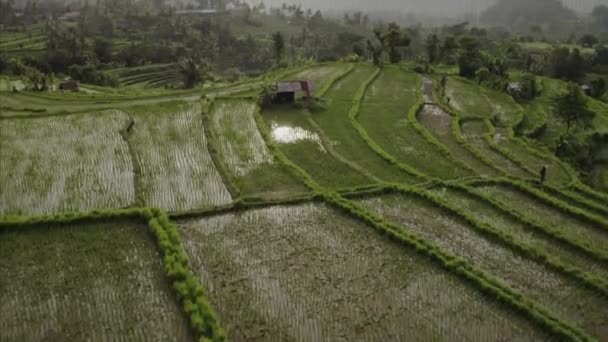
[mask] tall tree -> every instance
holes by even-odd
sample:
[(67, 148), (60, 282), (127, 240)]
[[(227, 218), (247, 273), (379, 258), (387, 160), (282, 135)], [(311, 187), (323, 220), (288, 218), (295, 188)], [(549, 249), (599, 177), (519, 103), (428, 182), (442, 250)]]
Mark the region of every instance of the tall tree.
[(458, 61), (459, 68), (459, 72), (460, 76), (468, 78), (474, 78), (478, 69), (482, 66), (482, 60), (480, 52), (480, 43), (477, 39), (472, 37), (465, 36), (460, 39), (459, 43), (460, 49)]
[(580, 87), (574, 83), (569, 83), (566, 92), (555, 98), (554, 110), (556, 114), (566, 125), (566, 129), (562, 137), (562, 141), (571, 134), (573, 128), (578, 126), (579, 127), (586, 128), (590, 127), (595, 115), (595, 113), (586, 108), (587, 98)]
[(272, 37), (274, 53), (275, 53), (275, 57), (277, 61), (277, 63), (281, 63), (285, 48), (285, 41), (283, 36), (281, 32), (276, 32)]
[(428, 36), (426, 42), (426, 47), (429, 63), (434, 64), (438, 62), (441, 55), (440, 45), (440, 41), (437, 35), (435, 34), (431, 34), (433, 35)]
[(386, 45), (389, 51), (389, 60), (391, 64), (395, 64), (400, 62), (402, 58), (401, 48), (410, 46), (411, 41), (408, 35), (402, 31), (400, 27), (395, 23), (390, 23), (388, 27), (388, 31), (385, 36)]
[(185, 88), (192, 88), (198, 84), (203, 83), (208, 79), (209, 75), (208, 73), (209, 67), (206, 62), (207, 61), (202, 60), (198, 61), (193, 57), (189, 57), (181, 61), (178, 65), (180, 73), (182, 74)]

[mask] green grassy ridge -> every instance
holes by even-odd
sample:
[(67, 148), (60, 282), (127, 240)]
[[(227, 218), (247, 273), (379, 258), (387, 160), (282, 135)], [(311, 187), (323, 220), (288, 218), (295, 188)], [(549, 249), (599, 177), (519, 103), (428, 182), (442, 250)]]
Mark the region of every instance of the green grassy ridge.
[(326, 202), (370, 225), (381, 233), (409, 247), (413, 247), (418, 252), (429, 257), (447, 270), (452, 272), (470, 282), (485, 294), (498, 300), (524, 315), (553, 334), (563, 339), (574, 341), (593, 341), (594, 339), (583, 331), (556, 317), (540, 306), (540, 305), (469, 265), (462, 259), (444, 252), (437, 247), (399, 227), (387, 224), (381, 218), (367, 212), (357, 205), (334, 192), (327, 192), (317, 184), (311, 176), (287, 158), (271, 140), (262, 117), (259, 113), (256, 118), (259, 128), (271, 151), (287, 167), (312, 190), (316, 197)]
[(596, 215), (588, 213), (580, 209), (571, 206), (561, 201), (554, 198), (522, 181), (503, 178), (498, 178), (490, 180), (477, 182), (472, 182), (472, 184), (476, 186), (483, 185), (500, 185), (507, 186), (531, 196), (536, 200), (540, 201), (561, 211), (566, 214), (583, 220), (593, 225), (593, 227), (602, 231), (608, 232), (608, 221)]
[(162, 254), (165, 271), (179, 300), (182, 305), (182, 309), (189, 319), (190, 326), (195, 333), (199, 341), (226, 341), (226, 336), (215, 313), (209, 304), (203, 287), (188, 267), (188, 259), (183, 249), (179, 232), (177, 228), (170, 220), (168, 215), (160, 209), (148, 208), (133, 208), (129, 209), (97, 210), (86, 213), (64, 213), (55, 215), (33, 216), (28, 217), (18, 216), (6, 216), (0, 217), (0, 229), (17, 229), (45, 224), (60, 225), (95, 222), (105, 222), (123, 219), (131, 219), (147, 223), (150, 230), (154, 237), (158, 247)]
[(226, 335), (219, 323), (217, 316), (206, 297), (205, 290), (188, 266), (188, 258), (182, 246), (180, 234), (176, 225), (172, 223), (166, 213), (159, 210), (149, 210), (148, 223), (157, 240), (158, 245), (162, 251), (165, 268), (185, 312), (189, 318), (190, 324), (197, 336), (199, 341), (226, 341)]

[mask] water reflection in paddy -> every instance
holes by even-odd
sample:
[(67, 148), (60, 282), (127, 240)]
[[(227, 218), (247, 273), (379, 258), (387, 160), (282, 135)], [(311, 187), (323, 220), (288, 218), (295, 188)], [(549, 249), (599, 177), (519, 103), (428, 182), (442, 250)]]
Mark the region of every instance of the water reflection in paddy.
[(302, 141), (310, 141), (315, 142), (318, 146), (320, 150), (325, 151), (320, 138), (318, 134), (304, 129), (300, 127), (293, 127), (280, 125), (273, 122), (271, 125), (271, 134), (274, 141), (283, 144), (289, 144), (296, 143)]

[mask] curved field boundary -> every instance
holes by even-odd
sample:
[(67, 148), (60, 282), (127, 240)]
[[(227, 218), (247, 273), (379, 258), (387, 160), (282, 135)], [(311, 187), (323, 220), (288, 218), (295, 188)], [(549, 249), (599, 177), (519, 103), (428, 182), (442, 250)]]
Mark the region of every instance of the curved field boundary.
[(327, 192), (317, 184), (313, 178), (286, 157), (271, 140), (269, 133), (260, 114), (257, 114), (257, 121), (260, 126), (259, 128), (270, 149), (283, 164), (287, 167), (315, 193), (317, 197), (350, 215), (361, 220), (388, 237), (410, 248), (414, 248), (418, 252), (429, 257), (447, 270), (468, 281), (488, 296), (498, 299), (502, 303), (523, 314), (552, 334), (561, 338), (574, 341), (590, 341), (595, 340), (584, 332), (550, 313), (540, 305), (498, 281), (466, 263), (463, 259), (443, 251), (434, 245), (398, 226), (387, 223), (381, 218), (366, 211), (358, 205), (346, 199), (335, 192)]
[(502, 178), (496, 179), (469, 182), (469, 184), (477, 186), (480, 185), (505, 185), (522, 192), (532, 197), (537, 200), (553, 207), (569, 215), (585, 221), (591, 224), (596, 228), (604, 232), (608, 232), (608, 221), (599, 216), (588, 213), (580, 209), (575, 208), (540, 191), (521, 181)]
[(158, 247), (162, 254), (166, 273), (179, 300), (182, 305), (182, 309), (189, 319), (190, 325), (197, 338), (201, 341), (226, 341), (226, 336), (213, 309), (205, 295), (206, 291), (188, 266), (188, 259), (182, 247), (180, 235), (177, 228), (169, 219), (166, 213), (160, 209), (144, 208), (133, 209), (94, 211), (87, 213), (67, 213), (58, 215), (36, 216), (29, 217), (13, 216), (0, 217), (0, 229), (18, 229), (35, 226), (41, 224), (56, 224), (60, 225), (91, 222), (106, 222), (119, 219), (133, 219), (147, 223), (150, 230), (154, 236)]
[[(364, 97), (372, 83), (379, 77), (381, 71), (378, 67), (376, 70), (357, 92), (354, 97), (354, 103), (349, 114), (350, 122), (362, 138), (372, 150), (376, 152), (379, 156), (387, 161), (391, 164), (407, 173), (424, 181), (430, 180), (430, 178), (406, 164), (402, 163), (394, 157), (388, 153), (370, 137), (362, 125), (357, 120)], [(411, 108), (409, 116), (413, 111), (413, 116), (424, 104), (424, 100), (422, 96), (420, 96), (416, 105)]]

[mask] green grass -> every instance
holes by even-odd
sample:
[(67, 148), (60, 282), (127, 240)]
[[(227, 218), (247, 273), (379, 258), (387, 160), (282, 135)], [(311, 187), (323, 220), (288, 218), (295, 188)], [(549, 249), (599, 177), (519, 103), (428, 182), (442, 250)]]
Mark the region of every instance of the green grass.
[(309, 173), (322, 186), (330, 188), (343, 188), (369, 184), (373, 182), (360, 172), (352, 168), (347, 164), (333, 157), (328, 151), (321, 137), (308, 120), (308, 113), (304, 110), (298, 109), (291, 106), (276, 106), (275, 108), (264, 110), (263, 117), (274, 141), (287, 156), (294, 162)]
[(401, 162), (410, 166), (417, 170), (430, 176), (444, 179), (457, 178), (469, 175), (467, 171), (456, 166), (439, 153), (438, 149), (418, 133), (408, 118), (408, 112), (414, 108), (420, 99), (421, 85), (419, 75), (404, 71), (398, 68), (389, 67), (384, 69), (375, 82), (370, 86), (362, 104), (358, 120), (366, 130), (369, 136), (387, 152)]
[(349, 114), (356, 100), (355, 95), (369, 77), (373, 74), (374, 70), (373, 66), (360, 65), (352, 73), (335, 84), (326, 95), (326, 110), (312, 113), (312, 117), (330, 141), (334, 150), (342, 156), (354, 163), (360, 168), (369, 172), (383, 181), (412, 183), (416, 181), (413, 177), (398, 169), (375, 153), (365, 142), (354, 127), (350, 123)]
[(44, 225), (28, 229), (0, 231), (0, 270), (3, 279), (0, 283), (0, 315), (1, 319), (0, 340), (8, 341), (61, 340), (83, 340), (94, 338), (141, 341), (192, 340), (191, 332), (176, 300), (163, 269), (162, 260), (158, 255), (155, 244), (144, 225), (119, 222), (111, 224), (102, 224), (55, 226)]
[(258, 108), (255, 103), (245, 100), (217, 100), (214, 104), (210, 113), (210, 126), (205, 128), (209, 133), (216, 157), (242, 196), (260, 196), (267, 199), (272, 199), (284, 197), (299, 193), (306, 192), (306, 188), (296, 180), (274, 160), (257, 128), (254, 116)]

